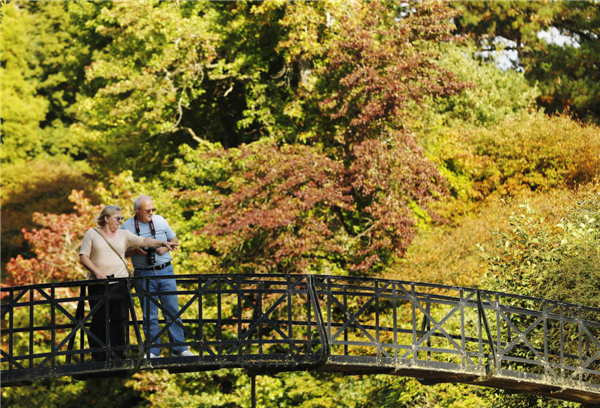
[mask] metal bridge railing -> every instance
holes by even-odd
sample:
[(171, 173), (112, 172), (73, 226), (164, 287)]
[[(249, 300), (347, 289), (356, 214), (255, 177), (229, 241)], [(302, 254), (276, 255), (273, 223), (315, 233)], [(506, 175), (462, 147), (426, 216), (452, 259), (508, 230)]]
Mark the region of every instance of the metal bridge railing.
[(364, 372), (402, 372), (422, 378), (427, 383), (461, 381), (548, 394), (573, 399), (564, 393), (567, 388), (573, 390), (572, 394), (591, 392), (591, 400), (600, 400), (600, 310), (576, 305), (522, 296), (465, 288), (387, 280), (324, 276), (314, 276), (317, 296), (325, 314), (326, 330), (331, 346), (330, 364), (342, 370), (349, 366), (354, 373), (364, 366)]
[[(101, 295), (90, 295), (86, 288), (98, 281), (69, 282), (2, 288), (2, 321), (0, 361), (2, 387), (24, 384), (37, 379), (67, 375), (78, 377), (134, 372), (140, 369), (166, 368), (172, 371), (210, 370), (226, 367), (243, 367), (256, 372), (314, 369), (363, 373), (387, 373), (417, 377), (424, 383), (465, 382), (542, 394), (583, 402), (600, 400), (600, 310), (577, 305), (474, 289), (377, 279), (314, 275), (177, 275), (177, 291), (160, 294), (178, 296), (181, 311), (174, 316), (164, 310), (156, 293), (150, 291), (150, 279), (174, 279), (169, 277), (115, 279), (101, 283), (104, 289)], [(110, 345), (110, 324), (106, 321), (107, 336), (102, 340), (90, 332), (90, 320), (101, 307), (107, 309), (120, 296), (125, 296), (129, 315), (128, 344), (121, 346)], [(161, 330), (155, 338), (146, 338), (143, 329), (150, 323), (141, 311), (141, 302), (154, 303), (164, 316), (160, 320)], [(166, 349), (185, 344), (198, 356), (149, 359), (149, 351), (161, 338)], [(185, 335), (184, 344), (168, 343), (167, 332), (170, 325), (180, 325)], [(91, 361), (91, 352), (106, 352), (106, 361)], [(90, 349), (88, 339), (91, 335), (99, 346)], [(90, 300), (97, 304), (90, 310)]]
[[(150, 348), (158, 345), (160, 336), (166, 340), (168, 326), (178, 325), (183, 329), (186, 339), (184, 344), (165, 342), (159, 345), (168, 349), (180, 345), (187, 345), (199, 355), (195, 362), (206, 369), (239, 366), (259, 369), (266, 366), (271, 370), (305, 369), (325, 362), (328, 350), (319, 308), (311, 276), (186, 275), (177, 277), (178, 290), (174, 292), (161, 292), (160, 295), (177, 295), (180, 303), (180, 312), (173, 317), (161, 304), (157, 292), (149, 291), (151, 279), (173, 279), (166, 277), (116, 279), (105, 281), (103, 295), (91, 295), (85, 291), (92, 285), (98, 285), (97, 281), (67, 282), (2, 288), (2, 323), (0, 362), (2, 386), (16, 385), (37, 379), (65, 375), (75, 375), (124, 371), (135, 371), (141, 368), (171, 367), (174, 363), (190, 362), (190, 358), (166, 358), (148, 360)], [(106, 308), (107, 317), (111, 302), (117, 299), (121, 285), (128, 285), (129, 323), (129, 343), (125, 346), (110, 345), (110, 324), (106, 320), (106, 337), (100, 340), (90, 330), (91, 319), (100, 308)], [(142, 317), (141, 302), (153, 302), (163, 315), (159, 321), (162, 327), (156, 338), (142, 338), (143, 328), (149, 325), (149, 316)], [(106, 361), (92, 361), (93, 352), (106, 352)], [(101, 348), (89, 348), (88, 337), (92, 335)], [(90, 300), (100, 301), (94, 308), (89, 307)], [(124, 358), (118, 357), (117, 352), (124, 352)]]

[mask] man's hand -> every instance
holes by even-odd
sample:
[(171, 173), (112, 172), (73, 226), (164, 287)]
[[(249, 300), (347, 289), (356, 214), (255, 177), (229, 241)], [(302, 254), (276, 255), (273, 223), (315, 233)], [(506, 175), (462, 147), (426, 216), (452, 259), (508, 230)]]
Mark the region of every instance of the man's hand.
[(167, 249), (172, 251), (177, 249), (178, 243), (164, 242), (163, 243), (165, 247), (161, 247), (157, 248), (157, 254), (159, 250), (164, 250), (163, 254), (164, 253), (165, 253)]
[(168, 252), (169, 250), (168, 248), (164, 247), (160, 247), (156, 249), (156, 252), (158, 255), (162, 255)]
[(147, 252), (145, 251), (140, 247), (134, 249), (136, 255), (146, 256), (147, 254)]

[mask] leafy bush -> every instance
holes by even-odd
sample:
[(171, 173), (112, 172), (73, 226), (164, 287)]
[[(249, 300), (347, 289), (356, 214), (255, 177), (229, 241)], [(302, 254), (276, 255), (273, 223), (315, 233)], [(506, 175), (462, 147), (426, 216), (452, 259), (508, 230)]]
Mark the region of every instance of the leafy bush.
[(593, 194), (578, 203), (559, 224), (554, 225), (537, 216), (535, 210), (527, 203), (521, 205), (521, 212), (512, 214), (509, 218), (512, 229), (506, 232), (493, 231), (497, 238), (497, 246), (502, 252), (498, 255), (491, 255), (484, 250), (484, 255), (489, 267), (489, 273), (483, 283), (487, 287), (491, 289), (580, 304), (600, 309), (600, 200), (598, 195)]
[(49, 380), (37, 381), (28, 386), (2, 388), (1, 392), (3, 405), (18, 408), (42, 407), (49, 408), (76, 408), (93, 406), (97, 408), (111, 408), (116, 406), (131, 407), (137, 407), (146, 406), (139, 393), (125, 387), (125, 378), (102, 378), (86, 381), (77, 381), (67, 376)]
[(453, 200), (449, 201), (441, 213), (450, 219), (455, 220), (472, 211), (483, 201), (493, 195), (502, 197), (515, 196), (524, 190), (539, 192), (547, 192), (553, 189), (566, 187), (573, 189), (596, 182), (600, 179), (600, 129), (592, 125), (585, 125), (564, 115), (550, 117), (540, 113), (508, 116), (494, 126), (475, 128), (466, 126), (457, 128), (441, 127), (436, 130), (437, 141), (427, 147), (427, 155), (440, 167), (440, 173), (446, 177)]
[(510, 194), (525, 187), (531, 190), (545, 191), (562, 185), (573, 186), (592, 182), (600, 173), (600, 129), (595, 126), (582, 124), (565, 115), (549, 117), (539, 113), (525, 116), (512, 116), (491, 129), (483, 129), (470, 135), (468, 142), (472, 147), (474, 154), (484, 159), (483, 166), (473, 172), (476, 189), (484, 196), (496, 190), (503, 194)]
[[(481, 246), (490, 271), (482, 282), (483, 287), (500, 291), (579, 304), (596, 308), (600, 308), (600, 200), (597, 194), (591, 194), (585, 199), (577, 202), (559, 224), (552, 223), (539, 216), (529, 203), (522, 204), (520, 210), (509, 217), (511, 229), (505, 232), (494, 231), (500, 253), (495, 256)], [(546, 406), (565, 406), (565, 403), (529, 396), (511, 395), (501, 391), (495, 396), (495, 406), (511, 407)], [(548, 341), (550, 349), (558, 348), (561, 336), (565, 338), (578, 338), (577, 326), (565, 326), (563, 334), (562, 324), (560, 328), (549, 326)], [(541, 348), (545, 343), (541, 331), (531, 333), (528, 340), (534, 347)], [(600, 314), (584, 310), (582, 318), (598, 321)], [(513, 306), (526, 308), (531, 306), (531, 301), (514, 299)], [(577, 354), (577, 347), (572, 344), (565, 344), (565, 353)], [(514, 353), (526, 353), (523, 349)], [(598, 364), (594, 362), (591, 367)]]
[(467, 215), (456, 219), (456, 225), (432, 225), (428, 228), (421, 228), (402, 259), (398, 259), (388, 270), (387, 276), (401, 279), (432, 283), (472, 287), (480, 287), (480, 282), (488, 268), (476, 245), (481, 244), (488, 248), (494, 247), (495, 237), (491, 230), (496, 228), (503, 233), (510, 229), (508, 218), (511, 213), (517, 210), (520, 203), (527, 199), (549, 222), (558, 223), (560, 219), (571, 207), (576, 198), (584, 194), (566, 189), (556, 190), (545, 193), (534, 193), (525, 191), (514, 197), (499, 198), (491, 197)]
[(34, 228), (36, 224), (32, 218), (32, 214), (36, 212), (44, 213), (67, 214), (73, 213), (73, 205), (68, 198), (72, 190), (84, 190), (86, 194), (92, 201), (97, 202), (97, 196), (93, 192), (93, 182), (86, 173), (85, 167), (75, 164), (45, 160), (27, 161), (23, 164), (2, 164), (2, 218), (1, 227), (3, 272), (5, 262), (17, 254), (22, 254), (29, 258), (28, 252), (29, 248), (21, 230)]

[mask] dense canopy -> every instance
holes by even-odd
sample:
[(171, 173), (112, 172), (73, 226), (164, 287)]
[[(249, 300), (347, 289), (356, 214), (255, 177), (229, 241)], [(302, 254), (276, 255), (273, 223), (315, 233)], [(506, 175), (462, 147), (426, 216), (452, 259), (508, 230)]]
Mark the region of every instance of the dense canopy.
[[(2, 234), (2, 285), (82, 279), (85, 274), (76, 257), (82, 237), (104, 204), (119, 204), (130, 217), (132, 198), (147, 193), (176, 232), (182, 247), (175, 255), (175, 273), (266, 273), (289, 272), (374, 276), (497, 289), (597, 305), (600, 202), (599, 56), (600, 8), (597, 1), (478, 2), (410, 1), (28, 1), (12, 0), (1, 4)], [(425, 387), (412, 380), (379, 376), (336, 377), (330, 374), (301, 372), (261, 378), (259, 406), (428, 407), (507, 407), (560, 406), (553, 401), (452, 384)], [(2, 403), (15, 407), (96, 406), (249, 406), (250, 380), (238, 369), (208, 373), (175, 374), (151, 372), (90, 383), (61, 379), (28, 387), (2, 390)]]

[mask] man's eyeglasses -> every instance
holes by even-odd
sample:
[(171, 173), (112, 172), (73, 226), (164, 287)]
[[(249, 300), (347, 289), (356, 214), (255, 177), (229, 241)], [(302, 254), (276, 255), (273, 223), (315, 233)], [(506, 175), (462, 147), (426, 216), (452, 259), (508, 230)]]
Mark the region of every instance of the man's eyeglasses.
[(118, 217), (110, 217), (113, 218), (120, 222), (124, 219), (124, 218), (120, 216)]
[(152, 209), (145, 210), (141, 209), (139, 210), (141, 211), (147, 213), (145, 214), (149, 214), (155, 212), (156, 212), (156, 208), (152, 208)]

